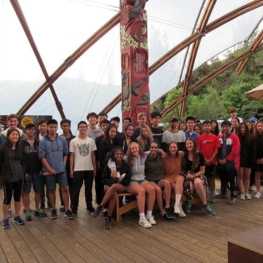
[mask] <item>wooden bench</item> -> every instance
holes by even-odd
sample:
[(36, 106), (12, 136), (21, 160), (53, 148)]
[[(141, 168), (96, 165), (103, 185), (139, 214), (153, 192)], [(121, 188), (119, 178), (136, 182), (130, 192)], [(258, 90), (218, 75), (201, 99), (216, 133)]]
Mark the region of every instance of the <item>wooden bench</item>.
[(259, 228), (254, 229), (235, 235), (228, 238), (228, 262), (231, 263), (235, 262), (242, 263), (246, 263), (250, 262), (257, 263), (262, 263), (263, 261), (263, 227), (259, 227)]
[[(118, 194), (116, 205), (116, 221), (119, 222), (122, 220), (122, 216), (125, 212), (126, 213), (135, 208), (137, 208), (137, 201), (138, 200), (134, 199), (134, 195), (130, 193), (120, 193), (122, 194)], [(123, 197), (128, 197), (129, 201), (127, 204), (123, 205)]]

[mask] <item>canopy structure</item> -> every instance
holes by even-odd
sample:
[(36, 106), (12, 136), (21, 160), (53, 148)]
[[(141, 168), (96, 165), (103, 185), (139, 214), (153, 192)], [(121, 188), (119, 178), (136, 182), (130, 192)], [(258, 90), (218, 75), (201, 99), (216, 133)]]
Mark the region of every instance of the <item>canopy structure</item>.
[[(120, 0), (60, 0), (56, 1), (46, 0), (35, 1), (31, 0), (0, 0), (0, 9), (2, 13), (0, 17), (0, 78), (2, 114), (17, 112), (19, 114), (41, 114), (52, 115), (56, 118), (69, 118), (75, 123), (82, 119), (91, 111), (99, 112), (104, 111), (112, 116), (120, 115), (121, 87), (120, 60)], [(168, 91), (175, 87), (183, 80), (183, 91), (182, 96), (164, 111), (164, 115), (168, 113), (177, 105), (181, 104), (181, 115), (184, 115), (185, 103), (188, 95), (203, 87), (209, 81), (228, 68), (237, 65), (237, 72), (241, 72), (250, 56), (262, 49), (262, 22), (263, 0), (257, 0), (252, 1), (238, 0), (227, 1), (205, 0), (190, 1), (168, 0), (164, 2), (156, 0), (148, 0), (146, 8), (148, 13), (149, 61), (151, 103)], [(203, 63), (234, 44), (241, 41), (247, 41), (253, 33), (254, 39), (249, 50), (233, 61), (191, 86), (191, 80), (192, 72)]]
[(256, 100), (263, 100), (263, 84), (262, 84), (257, 87), (247, 92), (246, 96), (250, 98), (252, 98)]

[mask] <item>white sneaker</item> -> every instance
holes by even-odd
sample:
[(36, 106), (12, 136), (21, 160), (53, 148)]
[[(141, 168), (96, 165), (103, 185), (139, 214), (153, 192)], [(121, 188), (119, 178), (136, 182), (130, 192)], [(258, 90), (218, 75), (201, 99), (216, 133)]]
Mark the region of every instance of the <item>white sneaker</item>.
[(180, 210), (179, 217), (186, 217), (186, 215), (181, 207)]
[(186, 217), (186, 215), (183, 210), (182, 208), (182, 204), (181, 202), (179, 208), (180, 210), (179, 217)]
[(249, 193), (245, 193), (245, 195), (246, 199), (251, 200), (251, 195)]
[(258, 192), (255, 194), (255, 198), (261, 198), (262, 196), (260, 192)]
[(240, 197), (241, 200), (245, 200), (246, 198), (245, 199), (245, 194), (241, 194)]
[(154, 221), (154, 216), (147, 217), (146, 215), (146, 219), (148, 220), (151, 225), (155, 225), (156, 223), (155, 219)]
[(176, 214), (180, 214), (180, 207), (179, 206), (175, 204), (174, 207), (174, 213)]
[(140, 218), (139, 221), (139, 225), (145, 228), (151, 228), (152, 226), (149, 221), (145, 218)]

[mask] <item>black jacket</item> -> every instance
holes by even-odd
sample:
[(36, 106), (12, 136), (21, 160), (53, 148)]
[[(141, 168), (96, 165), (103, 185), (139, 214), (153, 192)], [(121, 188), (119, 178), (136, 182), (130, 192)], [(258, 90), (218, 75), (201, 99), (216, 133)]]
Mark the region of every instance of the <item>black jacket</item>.
[(256, 147), (256, 143), (255, 139), (253, 139), (249, 142), (247, 144), (241, 136), (240, 138), (240, 143), (241, 147), (240, 154), (240, 167), (244, 167), (253, 168), (253, 166), (256, 160), (256, 156), (257, 152)]
[[(9, 159), (10, 159), (8, 148), (7, 149), (5, 142), (0, 148), (0, 181), (3, 182), (10, 182), (10, 179), (12, 172)], [(20, 155), (20, 160), (23, 170), (23, 174), (25, 174), (25, 161), (24, 154), (22, 148), (20, 148), (19, 157)]]
[[(122, 179), (121, 184), (125, 186), (128, 186), (131, 180), (131, 170), (129, 164), (123, 160), (121, 166), (115, 169), (121, 174), (119, 175), (126, 173), (125, 177)], [(111, 170), (108, 166), (108, 165), (104, 168), (102, 176), (102, 181), (104, 185), (110, 186), (116, 183), (118, 183), (119, 178), (112, 178), (111, 175)]]

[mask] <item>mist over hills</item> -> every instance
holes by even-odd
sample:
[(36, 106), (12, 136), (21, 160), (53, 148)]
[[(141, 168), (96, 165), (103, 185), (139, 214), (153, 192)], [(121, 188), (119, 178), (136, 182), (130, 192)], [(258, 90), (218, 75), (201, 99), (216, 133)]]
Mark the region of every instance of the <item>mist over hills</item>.
[[(106, 84), (98, 84), (86, 81), (82, 79), (68, 78), (62, 77), (53, 84), (54, 88), (61, 103), (66, 117), (72, 120), (72, 126), (77, 124), (80, 120), (85, 120), (87, 113), (93, 111), (98, 113), (116, 96), (120, 93), (121, 87), (116, 85)], [(34, 93), (40, 86), (44, 82), (38, 81), (28, 81), (6, 80), (4, 81), (0, 81), (0, 85), (1, 115), (6, 115), (12, 113), (16, 113), (23, 105)], [(26, 115), (52, 115), (56, 120), (61, 120), (61, 118), (56, 107), (54, 100), (49, 89), (48, 89), (27, 112)], [(110, 113), (112, 115), (120, 115), (120, 105)]]

